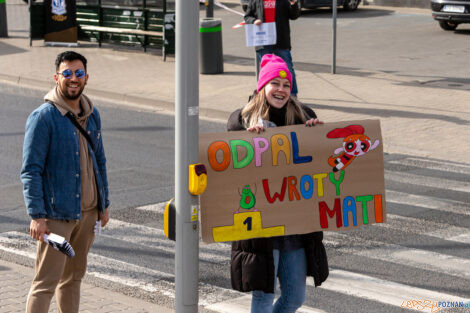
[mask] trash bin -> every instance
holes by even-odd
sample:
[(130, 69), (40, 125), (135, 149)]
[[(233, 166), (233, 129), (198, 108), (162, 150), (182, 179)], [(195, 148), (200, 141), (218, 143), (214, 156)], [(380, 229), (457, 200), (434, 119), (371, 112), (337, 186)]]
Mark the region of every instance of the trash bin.
[(200, 19), (200, 25), (199, 30), (200, 36), (200, 74), (216, 74), (223, 73), (223, 55), (222, 44), (221, 19), (209, 18)]
[(4, 0), (0, 0), (0, 37), (8, 37), (7, 17), (6, 5), (6, 1)]

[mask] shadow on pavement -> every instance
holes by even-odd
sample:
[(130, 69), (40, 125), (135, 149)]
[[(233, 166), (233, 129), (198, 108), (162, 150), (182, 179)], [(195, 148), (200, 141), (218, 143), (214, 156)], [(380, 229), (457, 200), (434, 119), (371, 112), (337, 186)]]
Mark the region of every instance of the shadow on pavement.
[(14, 132), (12, 133), (0, 133), (0, 137), (11, 136), (22, 136), (26, 133), (24, 132)]
[(445, 115), (424, 113), (412, 112), (408, 111), (385, 109), (363, 108), (349, 106), (340, 106), (336, 105), (334, 106), (318, 104), (303, 103), (309, 106), (320, 109), (332, 110), (336, 111), (365, 115), (369, 115), (375, 117), (381, 117), (385, 118), (396, 117), (402, 118), (423, 119), (441, 120), (442, 121), (454, 123), (460, 125), (470, 125), (470, 121), (455, 117)]
[(27, 50), (19, 48), (15, 46), (7, 44), (3, 42), (0, 42), (0, 56), (12, 54), (22, 53), (27, 52)]
[(170, 127), (152, 126), (133, 126), (129, 127), (123, 127), (107, 128), (103, 128), (104, 131), (138, 131), (151, 132), (156, 131), (171, 130), (174, 128)]
[[(395, 12), (391, 10), (382, 9), (384, 10), (378, 9), (372, 9), (360, 8), (355, 11), (346, 11), (339, 7), (338, 6), (337, 16), (339, 19), (350, 18), (371, 18), (391, 15)], [(301, 14), (301, 18), (324, 18), (331, 19), (332, 12), (332, 8), (322, 8), (318, 9), (307, 10), (303, 9)]]
[(249, 76), (247, 77), (253, 76), (255, 75), (255, 71), (253, 66), (253, 71), (234, 71), (232, 72), (228, 71), (224, 71), (224, 75), (242, 76)]
[[(408, 86), (430, 88), (438, 88), (462, 90), (470, 90), (470, 79), (449, 77), (428, 76), (426, 77), (420, 76), (418, 81), (418, 77), (406, 75), (396, 71), (383, 71), (379, 70), (373, 71), (369, 71), (366, 69), (347, 67), (341, 66), (337, 66), (337, 74), (354, 76), (359, 77), (369, 77), (378, 73), (376, 72), (383, 73), (392, 74), (399, 77), (409, 77), (410, 81), (395, 81), (394, 84), (404, 86)], [(296, 70), (300, 70), (310, 72), (313, 74), (322, 73), (331, 73), (331, 65), (301, 62), (295, 62), (294, 60)], [(224, 55), (224, 63), (226, 63), (253, 67), (253, 71), (252, 76), (254, 73), (254, 58), (241, 57), (230, 55)]]
[(454, 34), (461, 35), (470, 35), (470, 29), (464, 29), (460, 30), (458, 29), (454, 31)]
[[(400, 85), (405, 86), (420, 86), (434, 88), (454, 89), (461, 90), (470, 90), (470, 79), (461, 78), (447, 77), (441, 78), (443, 77), (428, 77), (427, 80), (425, 76), (425, 78), (418, 81), (401, 82)], [(408, 75), (402, 75), (398, 74), (398, 76), (406, 77)]]

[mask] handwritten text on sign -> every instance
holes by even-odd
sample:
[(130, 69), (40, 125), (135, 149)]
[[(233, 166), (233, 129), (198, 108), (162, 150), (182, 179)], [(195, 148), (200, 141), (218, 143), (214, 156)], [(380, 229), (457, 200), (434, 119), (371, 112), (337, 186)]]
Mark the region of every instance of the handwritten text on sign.
[(309, 128), (301, 125), (271, 128), (260, 134), (245, 131), (211, 134), (200, 134), (199, 161), (205, 164), (208, 171), (208, 186), (201, 198), (201, 212), (202, 234), (204, 242), (232, 241), (260, 237), (266, 237), (306, 233), (323, 230), (345, 230), (368, 224), (385, 222), (385, 214), (383, 150), (379, 120), (363, 120), (324, 124)]

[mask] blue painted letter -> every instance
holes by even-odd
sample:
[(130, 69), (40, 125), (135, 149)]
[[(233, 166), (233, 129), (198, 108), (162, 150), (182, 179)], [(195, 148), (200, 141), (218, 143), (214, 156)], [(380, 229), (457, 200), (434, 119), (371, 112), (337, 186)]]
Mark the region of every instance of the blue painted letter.
[(312, 160), (312, 156), (299, 156), (299, 149), (297, 137), (295, 132), (291, 132), (291, 137), (293, 153), (293, 158), (294, 164), (305, 163), (311, 162)]

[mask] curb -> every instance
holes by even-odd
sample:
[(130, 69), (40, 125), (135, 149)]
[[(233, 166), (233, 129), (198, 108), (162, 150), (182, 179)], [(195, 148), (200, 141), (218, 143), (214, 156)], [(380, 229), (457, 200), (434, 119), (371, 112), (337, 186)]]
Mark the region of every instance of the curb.
[[(116, 102), (116, 104), (142, 110), (163, 113), (161, 114), (175, 115), (175, 103), (166, 100), (158, 99), (153, 99), (120, 93), (112, 92), (89, 88), (86, 88), (86, 94), (92, 98), (97, 98), (111, 102)], [(0, 73), (0, 81), (6, 83), (15, 85), (19, 87), (36, 89), (42, 91), (47, 92), (54, 87), (54, 83), (45, 81), (27, 78), (20, 76), (9, 75)], [(199, 107), (199, 115), (201, 119), (208, 120), (213, 120), (225, 123), (231, 113), (221, 110)]]

